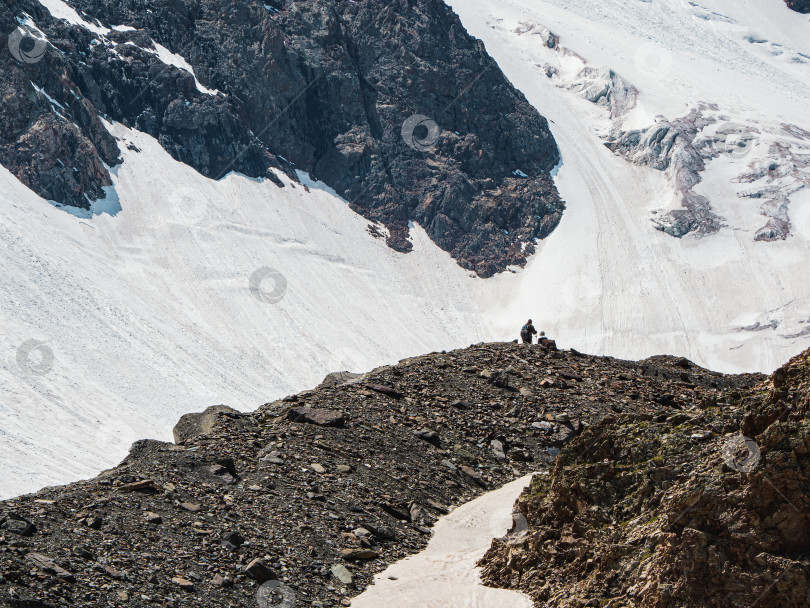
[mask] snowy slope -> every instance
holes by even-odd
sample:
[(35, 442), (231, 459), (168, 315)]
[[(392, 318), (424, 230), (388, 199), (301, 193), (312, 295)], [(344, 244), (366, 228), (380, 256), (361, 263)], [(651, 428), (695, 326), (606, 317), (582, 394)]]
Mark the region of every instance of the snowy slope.
[[(0, 439), (1, 497), (90, 475), (121, 460), (133, 439), (149, 437), (171, 440), (171, 429), (181, 414), (221, 402), (245, 410), (318, 383), (329, 370), (364, 369), (411, 355), (468, 344), (493, 335), (482, 329), (485, 317), (470, 289), (479, 284), (417, 230), (414, 255), (398, 255), (367, 231), (368, 224), (335, 196), (312, 185), (309, 192), (289, 182), (283, 189), (233, 174), (217, 183), (172, 160), (152, 137), (114, 125), (125, 158), (114, 179), (121, 212), (79, 219), (36, 197), (0, 167), (0, 324)], [(124, 144), (134, 144), (141, 152), (129, 151)]]
[[(493, 291), (501, 330), (527, 310), (565, 344), (595, 352), (634, 358), (660, 352), (681, 353), (721, 371), (769, 370), (810, 344), (810, 283), (806, 280), (810, 246), (810, 176), (800, 167), (778, 183), (787, 194), (792, 233), (787, 239), (767, 242), (753, 240), (767, 218), (761, 215), (762, 199), (739, 197), (745, 189), (767, 190), (774, 184), (767, 178), (743, 184), (738, 177), (771, 160), (773, 143), (785, 144), (801, 159), (810, 158), (810, 141), (792, 137), (781, 128), (782, 122), (810, 131), (810, 19), (789, 11), (780, 0), (748, 0), (734, 3), (661, 0), (628, 3), (622, 0), (450, 0), (468, 31), (479, 37), (513, 83), (549, 119), (564, 160), (556, 182), (568, 206), (560, 227), (543, 243), (529, 267), (516, 278), (499, 276), (500, 288)], [(686, 114), (702, 102), (716, 105), (720, 120), (737, 121), (758, 131), (758, 142), (745, 156), (720, 154), (708, 164), (695, 191), (707, 197), (725, 225), (715, 235), (677, 239), (654, 229), (656, 215), (676, 206), (679, 197), (670, 174), (632, 163), (603, 146), (610, 131), (646, 128), (660, 116), (671, 120)], [(610, 68), (639, 92), (634, 107), (613, 117), (608, 107), (589, 102), (582, 91), (593, 84), (584, 68)], [(545, 29), (559, 36), (559, 51), (549, 49)]]

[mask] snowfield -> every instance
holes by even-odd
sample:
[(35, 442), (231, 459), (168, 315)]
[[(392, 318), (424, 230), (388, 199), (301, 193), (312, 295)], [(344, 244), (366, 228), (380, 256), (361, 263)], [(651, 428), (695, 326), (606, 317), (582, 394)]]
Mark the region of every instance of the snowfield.
[[(285, 188), (232, 173), (217, 183), (174, 161), (152, 137), (111, 123), (125, 162), (114, 170), (107, 200), (88, 213), (68, 213), (32, 193), (0, 167), (0, 349), (0, 498), (89, 476), (122, 460), (132, 440), (148, 437), (168, 440), (179, 415), (221, 402), (243, 410), (317, 384), (327, 372), (344, 369), (361, 371), (408, 356), (489, 340), (512, 339), (528, 316), (562, 346), (632, 359), (663, 353), (680, 354), (719, 371), (770, 371), (810, 344), (810, 193), (807, 165), (810, 125), (810, 19), (789, 11), (780, 0), (701, 1), (539, 0), (450, 0), (471, 34), (480, 37), (509, 78), (550, 122), (564, 159), (555, 180), (568, 205), (559, 228), (539, 248), (528, 267), (484, 281), (461, 269), (415, 226), (413, 254), (399, 255), (370, 233), (368, 224), (329, 189), (301, 175), (306, 188), (283, 177)], [(692, 192), (707, 199), (722, 225), (714, 234), (676, 238), (656, 229), (657, 219), (680, 207), (682, 193), (673, 170), (661, 171), (610, 151), (604, 144), (609, 136), (682, 118), (703, 104), (710, 123), (695, 136), (695, 149), (718, 151), (706, 161)], [(744, 143), (718, 141), (717, 129), (730, 121), (743, 126)], [(788, 232), (784, 240), (754, 240), (771, 219)], [(68, 20), (82, 20), (65, 2), (49, 0), (42, 3)], [(187, 65), (179, 55), (165, 60)], [(549, 34), (560, 37), (551, 49)]]
[(121, 211), (76, 217), (37, 197), (0, 167), (0, 268), (4, 284), (0, 294), (0, 349), (0, 460), (3, 476), (0, 496), (5, 497), (94, 474), (124, 458), (132, 441), (147, 437), (171, 440), (171, 429), (183, 413), (222, 403), (244, 410), (318, 384), (327, 372), (346, 369), (365, 370), (415, 354), (464, 346), (493, 336), (474, 288), (483, 281), (471, 279), (418, 228), (414, 230), (415, 253), (403, 257), (368, 232), (368, 222), (348, 209), (344, 201), (310, 181), (309, 192), (283, 176), (286, 188), (232, 174), (217, 183), (174, 161), (152, 137), (112, 124), (109, 129), (120, 139), (124, 163), (114, 170), (114, 190), (107, 198), (119, 201)]
[[(498, 276), (489, 309), (503, 332), (511, 320), (533, 310), (536, 322), (564, 343), (592, 352), (635, 358), (658, 352), (681, 353), (718, 371), (771, 370), (810, 344), (810, 284), (807, 280), (810, 171), (805, 163), (810, 159), (810, 19), (789, 10), (781, 0), (745, 0), (740, 2), (663, 0), (628, 2), (621, 0), (449, 0), (467, 29), (482, 40), (507, 76), (549, 120), (564, 160), (556, 181), (568, 208), (559, 227), (542, 245), (527, 269), (514, 277)], [(733, 121), (754, 132), (755, 144), (739, 148), (734, 141), (708, 142), (716, 151), (693, 190), (708, 199), (724, 227), (710, 236), (674, 238), (655, 229), (656, 217), (680, 206), (681, 195), (672, 173), (634, 164), (603, 146), (611, 132), (645, 129), (657, 121), (681, 118), (702, 104), (716, 105), (715, 121), (698, 137), (714, 141), (717, 128)], [(618, 94), (615, 103), (593, 103), (601, 88), (618, 92), (603, 74), (610, 71), (635, 89), (635, 103)], [(759, 230), (774, 216), (788, 219), (791, 231), (785, 240), (754, 241)], [(549, 32), (559, 37), (556, 51), (548, 47)]]

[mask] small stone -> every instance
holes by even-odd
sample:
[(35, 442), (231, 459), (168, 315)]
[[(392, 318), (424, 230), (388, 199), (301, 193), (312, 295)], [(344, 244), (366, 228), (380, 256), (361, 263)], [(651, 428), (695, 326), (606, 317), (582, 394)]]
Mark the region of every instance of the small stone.
[(344, 559), (353, 561), (356, 560), (370, 560), (378, 558), (379, 554), (373, 550), (361, 548), (349, 548), (340, 550), (340, 554)]
[(233, 581), (230, 577), (226, 576), (224, 578), (221, 574), (216, 574), (212, 579), (211, 584), (215, 586), (224, 588), (233, 586)]
[(73, 555), (82, 559), (89, 560), (95, 559), (93, 555), (89, 550), (84, 547), (78, 546), (72, 548), (72, 553)]
[(288, 419), (294, 422), (299, 422), (327, 427), (333, 427), (342, 426), (345, 421), (344, 413), (336, 409), (304, 407), (291, 408), (287, 415)]
[(413, 434), (420, 439), (432, 444), (437, 445), (440, 443), (440, 439), (438, 433), (429, 429), (419, 429), (421, 430), (414, 431)]
[(397, 399), (404, 397), (404, 394), (389, 386), (380, 385), (374, 384), (368, 384), (367, 387), (372, 390), (376, 392), (390, 396)]
[(506, 452), (503, 443), (499, 440), (493, 439), (490, 444), (492, 452), (496, 459), (503, 461), (507, 460)]
[(201, 506), (198, 504), (186, 502), (180, 504), (180, 506), (184, 509), (190, 512), (198, 512), (201, 510)]
[(220, 414), (230, 414), (234, 416), (240, 416), (239, 411), (224, 405), (209, 406), (203, 413), (191, 413), (183, 415), (175, 426), (173, 432), (175, 443), (179, 443), (199, 436), (206, 435), (212, 432), (219, 418)]
[(129, 600), (129, 594), (125, 591), (118, 591), (117, 594), (119, 601), (126, 602)]
[(341, 465), (337, 465), (336, 470), (340, 473), (344, 474), (351, 473), (352, 471), (352, 467), (348, 465), (340, 464)]
[(148, 523), (153, 524), (162, 524), (162, 518), (159, 514), (152, 512), (144, 512), (144, 518)]
[(482, 487), (486, 488), (487, 486), (485, 481), (480, 474), (470, 467), (465, 465), (465, 466), (460, 467), (461, 471), (470, 478), (476, 483)]
[(194, 587), (194, 583), (190, 581), (185, 578), (178, 576), (171, 579), (174, 584), (179, 586), (182, 590), (191, 591)]
[(46, 556), (35, 553), (28, 553), (25, 559), (38, 568), (45, 572), (67, 581), (74, 581), (74, 575), (57, 565), (53, 560)]
[(144, 480), (128, 483), (119, 487), (120, 491), (128, 492), (141, 491), (157, 491), (159, 488), (153, 479)]
[(336, 564), (331, 567), (331, 572), (334, 577), (344, 584), (348, 585), (352, 584), (353, 580), (353, 576), (346, 567), (341, 564)]
[(551, 423), (547, 421), (542, 421), (538, 422), (532, 422), (531, 426), (543, 432), (546, 436), (554, 434), (555, 430), (555, 426)]
[(253, 560), (246, 566), (244, 570), (246, 574), (255, 580), (260, 584), (262, 584), (267, 581), (275, 579), (276, 577), (273, 571), (258, 558)]
[(322, 474), (326, 472), (326, 468), (322, 465), (317, 463), (315, 463), (311, 465), (312, 470), (313, 470), (318, 473)]
[(274, 451), (266, 455), (261, 459), (263, 463), (264, 462), (271, 464), (275, 464), (277, 465), (284, 464), (284, 460), (281, 453), (282, 452)]
[(445, 459), (441, 461), (442, 466), (443, 465), (449, 469), (454, 472), (458, 471), (457, 467), (449, 460)]
[(245, 543), (246, 539), (241, 535), (237, 532), (232, 532), (223, 538), (222, 542), (222, 546), (229, 550), (234, 551), (241, 547)]

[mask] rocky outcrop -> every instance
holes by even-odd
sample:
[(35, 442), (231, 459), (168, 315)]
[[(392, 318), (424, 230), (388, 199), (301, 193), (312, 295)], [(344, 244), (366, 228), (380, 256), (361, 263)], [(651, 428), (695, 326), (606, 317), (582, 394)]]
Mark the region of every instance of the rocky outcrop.
[(173, 435), (175, 442), (180, 442), (190, 440), (200, 436), (209, 434), (213, 429), (220, 415), (229, 415), (237, 417), (240, 415), (238, 410), (224, 405), (217, 405), (209, 407), (201, 413), (191, 413), (183, 415), (173, 429)]
[[(156, 605), (201, 607), (304, 605), (323, 608), (347, 605), (388, 564), (425, 547), (432, 524), (452, 507), (517, 477), (550, 466), (560, 446), (584, 437), (620, 413), (669, 422), (674, 429), (693, 402), (714, 403), (761, 380), (755, 376), (726, 376), (702, 370), (682, 358), (662, 357), (632, 363), (540, 346), (509, 344), (480, 344), (467, 349), (415, 358), (369, 372), (362, 381), (327, 386), (264, 405), (252, 414), (217, 413), (206, 433), (173, 445), (152, 441), (137, 442), (125, 462), (93, 479), (0, 503), (0, 606), (146, 607)], [(324, 426), (315, 409), (339, 413), (343, 420), (340, 426)]]
[(788, 7), (798, 12), (803, 13), (810, 13), (810, 0), (786, 0)]
[(560, 157), (545, 119), (513, 88), (479, 42), (468, 35), (455, 14), (440, 0), (397, 1), (392, 3), (253, 0), (236, 5), (225, 0), (152, 0), (148, 2), (71, 0), (86, 25), (73, 25), (55, 18), (36, 0), (20, 0), (0, 7), (0, 27), (3, 33), (24, 31), (23, 47), (42, 44), (42, 55), (4, 54), (0, 80), (0, 161), (31, 188), (58, 202), (86, 208), (110, 182), (106, 166), (117, 163), (117, 148), (100, 121), (101, 115), (154, 135), (172, 156), (216, 180), (231, 171), (277, 180), (274, 171), (304, 170), (333, 188), (364, 216), (387, 227), (389, 245), (400, 251), (410, 251), (409, 222), (419, 222), (438, 245), (451, 253), (461, 265), (487, 277), (511, 264), (521, 265), (533, 250), (533, 241), (549, 234), (559, 222), (563, 205), (548, 174)]
[[(705, 169), (704, 159), (719, 155), (707, 145), (707, 140), (698, 140), (697, 135), (715, 120), (703, 116), (702, 108), (698, 108), (683, 117), (670, 121), (660, 117), (656, 124), (644, 130), (622, 131), (613, 132), (605, 144), (613, 152), (621, 155), (631, 162), (667, 172), (672, 180), (676, 191), (681, 197), (682, 209), (675, 209), (655, 219), (656, 228), (679, 239), (689, 233), (708, 235), (717, 232), (722, 225), (722, 220), (712, 211), (709, 199), (694, 192), (693, 188), (702, 180), (701, 174)], [(707, 109), (717, 110), (716, 106)]]
[(728, 392), (716, 400), (689, 399), (681, 411), (674, 414), (614, 416), (586, 430), (562, 451), (550, 475), (536, 477), (517, 507), (529, 523), (523, 532), (495, 543), (483, 560), (485, 577), (493, 585), (524, 589), (538, 606), (637, 606), (676, 607), (777, 606), (787, 608), (806, 606), (810, 600), (810, 520), (810, 354), (807, 350), (754, 389)]

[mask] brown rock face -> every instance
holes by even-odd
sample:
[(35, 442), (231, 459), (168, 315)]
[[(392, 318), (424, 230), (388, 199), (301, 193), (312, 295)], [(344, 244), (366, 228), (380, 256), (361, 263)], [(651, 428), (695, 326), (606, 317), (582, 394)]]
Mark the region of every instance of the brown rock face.
[(751, 606), (799, 608), (810, 602), (810, 353), (806, 351), (775, 373), (768, 381), (749, 391), (728, 391), (720, 399), (687, 404), (682, 413), (671, 416), (629, 416), (607, 419), (583, 433), (562, 450), (551, 474), (537, 477), (517, 505), (528, 522), (528, 530), (495, 543), (483, 560), (485, 579), (492, 585), (519, 588), (532, 595), (536, 606), (653, 606), (657, 608)]

